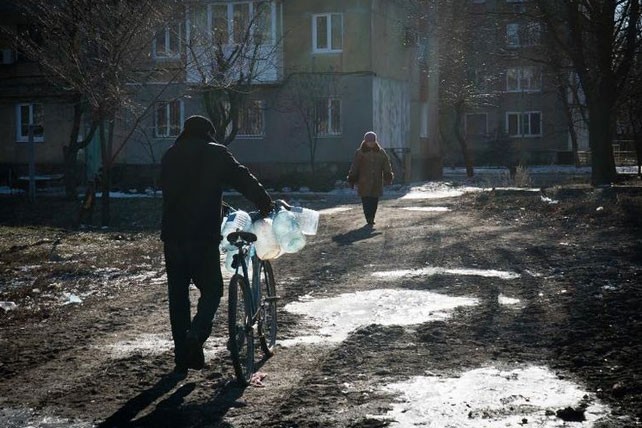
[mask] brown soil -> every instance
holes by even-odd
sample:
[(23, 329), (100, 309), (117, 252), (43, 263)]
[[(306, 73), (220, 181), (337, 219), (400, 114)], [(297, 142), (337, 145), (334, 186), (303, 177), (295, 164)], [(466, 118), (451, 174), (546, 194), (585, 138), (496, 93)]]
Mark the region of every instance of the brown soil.
[[(319, 232), (300, 253), (281, 257), (273, 262), (282, 307), (308, 293), (321, 297), (377, 287), (364, 272), (430, 266), (505, 270), (520, 273), (519, 281), (446, 275), (396, 280), (385, 286), (479, 298), (481, 305), (457, 309), (450, 320), (420, 324), (411, 329), (373, 325), (359, 329), (338, 345), (282, 348), (260, 368), (266, 387), (241, 388), (235, 381), (227, 350), (208, 354), (207, 367), (180, 380), (167, 376), (173, 367), (170, 349), (158, 354), (136, 352), (115, 358), (109, 345), (149, 334), (168, 335), (167, 304), (161, 243), (158, 239), (159, 199), (112, 200), (113, 228), (72, 229), (78, 205), (49, 197), (30, 205), (18, 197), (4, 197), (0, 204), (0, 301), (14, 301), (18, 308), (0, 313), (0, 426), (9, 426), (298, 427), (385, 427), (389, 421), (373, 417), (389, 411), (394, 398), (376, 386), (422, 374), (455, 375), (465, 368), (513, 363), (545, 365), (579, 383), (611, 408), (612, 416), (598, 425), (606, 428), (642, 425), (642, 228), (642, 189), (636, 185), (603, 189), (580, 186), (547, 188), (544, 194), (558, 203), (546, 203), (539, 192), (497, 190), (447, 199), (407, 200), (389, 197), (382, 199), (374, 230), (364, 228), (358, 199), (324, 195), (295, 201), (314, 210), (344, 205), (353, 209), (322, 216)], [(301, 317), (279, 310), (279, 339), (296, 337), (300, 328)], [(496, 303), (499, 293), (519, 298), (524, 304), (519, 317)], [(211, 343), (225, 335), (226, 310), (219, 310)], [(449, 212), (406, 211), (401, 206), (449, 206)], [(70, 295), (81, 296), (82, 304), (61, 304)], [(244, 201), (232, 197), (229, 202), (243, 208)]]

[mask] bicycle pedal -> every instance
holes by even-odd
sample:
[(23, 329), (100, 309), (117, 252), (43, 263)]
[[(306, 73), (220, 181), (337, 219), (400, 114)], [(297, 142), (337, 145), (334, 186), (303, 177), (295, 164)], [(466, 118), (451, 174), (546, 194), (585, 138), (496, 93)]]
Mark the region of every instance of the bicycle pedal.
[(269, 297), (265, 297), (265, 301), (271, 302), (272, 301), (276, 301), (280, 299), (280, 297), (278, 296), (267, 296)]

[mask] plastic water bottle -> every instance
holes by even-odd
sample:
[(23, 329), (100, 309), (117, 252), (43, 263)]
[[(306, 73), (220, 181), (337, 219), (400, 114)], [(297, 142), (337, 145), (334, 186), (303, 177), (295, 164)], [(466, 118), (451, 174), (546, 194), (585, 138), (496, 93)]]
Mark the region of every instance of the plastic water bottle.
[(238, 252), (234, 251), (231, 250), (226, 252), (225, 265), (226, 270), (231, 273), (235, 273), (235, 269), (232, 266), (233, 261), (234, 257), (237, 253)]
[(238, 209), (237, 211), (230, 213), (226, 218), (221, 230), (221, 234), (222, 238), (221, 247), (224, 250), (234, 250), (235, 248), (227, 239), (227, 235), (233, 232), (240, 231), (248, 231), (252, 224), (251, 219), (248, 213)]
[(273, 222), (273, 228), (276, 238), (282, 249), (286, 253), (295, 253), (301, 250), (306, 245), (306, 240), (294, 214), (286, 210), (281, 210), (275, 215)]
[(257, 236), (257, 240), (254, 245), (255, 252), (258, 257), (263, 260), (269, 260), (278, 258), (283, 252), (273, 229), (273, 222), (271, 218), (263, 218), (255, 221), (252, 225), (251, 232)]
[(319, 212), (314, 210), (302, 207), (292, 207), (291, 211), (294, 215), (298, 223), (302, 233), (306, 235), (316, 235), (318, 227), (319, 221)]

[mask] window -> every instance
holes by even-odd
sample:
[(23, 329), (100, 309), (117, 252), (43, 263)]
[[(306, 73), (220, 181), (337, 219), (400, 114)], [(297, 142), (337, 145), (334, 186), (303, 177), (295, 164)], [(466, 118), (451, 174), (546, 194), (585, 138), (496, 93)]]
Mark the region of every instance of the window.
[(317, 125), (316, 130), (318, 136), (322, 136), (341, 135), (341, 101), (336, 98), (325, 98), (317, 101), (316, 110), (316, 123)]
[(525, 112), (521, 113), (515, 112), (510, 112), (506, 113), (506, 131), (509, 136), (514, 137), (521, 137), (519, 136), (529, 137), (542, 136), (541, 122), (542, 118), (541, 112), (533, 111), (531, 112)]
[(520, 47), (519, 32), (519, 24), (515, 23), (511, 23), (506, 25), (506, 42), (508, 47)]
[[(272, 32), (273, 20), (273, 6), (271, 2), (259, 1), (261, 2), (237, 2), (225, 4), (210, 4), (208, 10), (211, 33), (214, 43), (224, 45), (228, 44), (252, 42), (259, 44), (271, 44), (273, 40)], [(199, 15), (195, 15), (194, 24), (202, 33), (202, 28), (207, 28), (208, 17), (202, 16), (204, 8)], [(248, 35), (248, 30), (252, 31)]]
[(39, 103), (18, 104), (16, 109), (17, 123), (17, 133), (16, 138), (18, 142), (29, 142), (29, 125), (35, 125), (33, 133), (34, 141), (37, 142), (42, 142), (44, 139), (44, 134), (43, 105)]
[(238, 122), (239, 127), (238, 134), (240, 136), (263, 136), (264, 132), (264, 113), (263, 102), (258, 100), (254, 100), (245, 103), (239, 110), (239, 115)]
[(153, 45), (153, 54), (154, 58), (177, 58), (180, 53), (180, 45), (181, 23), (174, 23), (167, 26), (156, 34)]
[(232, 43), (243, 43), (247, 39), (246, 34), (250, 24), (250, 3), (237, 3), (235, 4), (230, 4), (232, 12)]
[(323, 52), (339, 52), (342, 50), (343, 28), (343, 14), (322, 14), (322, 15), (313, 15), (312, 29), (313, 51), (318, 53)]
[(515, 23), (510, 23), (506, 25), (506, 43), (509, 48), (513, 48), (535, 46), (540, 44), (540, 40), (541, 28), (539, 23), (532, 22), (530, 23), (521, 24)]
[(541, 70), (539, 67), (531, 66), (524, 66), (526, 67), (508, 68), (506, 75), (506, 92), (534, 92), (541, 91), (542, 87), (542, 81)]
[(183, 121), (183, 104), (181, 100), (174, 100), (167, 102), (160, 102), (156, 103), (155, 113), (154, 134), (156, 138), (176, 137), (180, 133)]
[(484, 136), (488, 134), (487, 129), (487, 113), (471, 113), (466, 115), (465, 120), (465, 125), (466, 135), (471, 136)]

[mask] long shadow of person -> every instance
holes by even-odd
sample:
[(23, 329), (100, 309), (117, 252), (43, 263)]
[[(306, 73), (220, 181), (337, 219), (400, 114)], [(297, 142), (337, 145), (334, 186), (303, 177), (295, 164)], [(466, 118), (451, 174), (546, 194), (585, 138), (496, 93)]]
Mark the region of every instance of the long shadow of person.
[(349, 245), (353, 244), (355, 242), (371, 238), (381, 234), (381, 232), (375, 231), (370, 225), (366, 225), (361, 228), (349, 231), (345, 233), (336, 235), (332, 237), (332, 241), (333, 241), (342, 246)]
[(181, 379), (169, 376), (162, 379), (153, 387), (143, 392), (127, 402), (124, 406), (97, 427), (102, 428), (124, 428), (145, 427), (164, 428), (209, 426), (226, 427), (222, 420), (230, 408), (241, 407), (245, 405), (240, 399), (245, 389), (235, 381), (225, 381), (221, 379), (217, 386), (217, 391), (211, 400), (205, 403), (184, 405), (185, 398), (196, 388), (196, 384), (192, 382), (182, 385), (168, 397), (159, 402), (151, 412), (137, 419), (135, 417), (155, 401), (176, 386)]
[[(131, 421), (141, 412), (155, 401), (173, 389), (184, 377), (177, 376), (174, 374), (169, 374), (160, 378), (157, 383), (150, 388), (142, 392), (128, 401), (116, 412), (97, 426), (100, 428), (106, 428), (132, 426)], [(194, 388), (192, 383), (191, 393)]]

